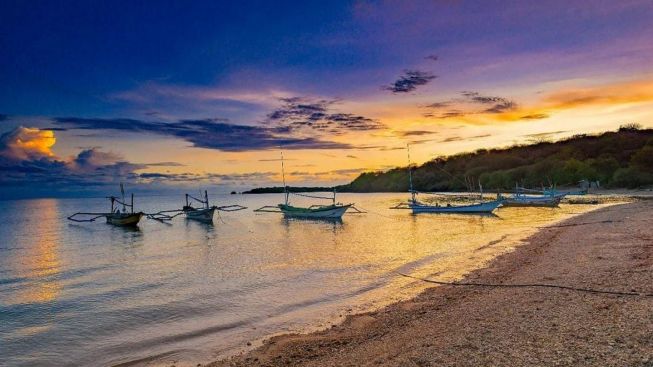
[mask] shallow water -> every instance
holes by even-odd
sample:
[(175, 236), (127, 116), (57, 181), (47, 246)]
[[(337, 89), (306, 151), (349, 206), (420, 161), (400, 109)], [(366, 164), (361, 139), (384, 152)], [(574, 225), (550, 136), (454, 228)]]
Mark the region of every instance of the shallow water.
[[(216, 205), (243, 204), (251, 209), (216, 216), (214, 226), (175, 218), (170, 225), (144, 219), (136, 231), (102, 223), (71, 223), (65, 217), (77, 211), (104, 211), (107, 204), (105, 199), (52, 199), (0, 201), (0, 307), (0, 362), (10, 366), (110, 365), (132, 361), (178, 361), (196, 364), (243, 349), (248, 341), (255, 341), (276, 333), (327, 327), (348, 313), (374, 308), (415, 295), (428, 285), (397, 275), (396, 271), (442, 279), (456, 279), (515, 246), (519, 241), (539, 227), (598, 207), (589, 205), (563, 205), (559, 208), (507, 208), (498, 210), (496, 216), (426, 214), (414, 216), (407, 211), (386, 209), (407, 197), (403, 194), (341, 194), (338, 201), (355, 203), (368, 214), (347, 214), (341, 222), (287, 220), (276, 214), (256, 214), (250, 210), (280, 201), (282, 195), (215, 195)], [(148, 212), (181, 207), (182, 197), (137, 197), (137, 209)]]

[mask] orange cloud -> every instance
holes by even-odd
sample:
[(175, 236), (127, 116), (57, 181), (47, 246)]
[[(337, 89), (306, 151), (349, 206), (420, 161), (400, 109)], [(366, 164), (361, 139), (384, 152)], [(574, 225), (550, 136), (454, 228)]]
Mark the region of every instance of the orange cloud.
[(589, 88), (582, 88), (560, 91), (552, 94), (545, 98), (544, 102), (553, 108), (558, 109), (563, 109), (574, 108), (598, 105), (612, 105), (648, 102), (653, 102), (653, 81), (649, 80), (645, 81), (625, 82), (596, 86)]
[(52, 146), (56, 143), (56, 139), (52, 130), (43, 130), (36, 128), (28, 128), (22, 126), (0, 136), (0, 156), (8, 159), (17, 160), (23, 160), (45, 158), (50, 158), (55, 156), (51, 150)]
[(553, 115), (557, 112), (576, 109), (625, 106), (644, 103), (653, 103), (653, 79), (643, 81), (628, 81), (582, 88), (574, 88), (553, 92), (532, 105), (519, 106), (513, 110), (497, 114), (481, 114), (480, 118), (481, 122), (504, 121), (518, 121), (543, 119)]

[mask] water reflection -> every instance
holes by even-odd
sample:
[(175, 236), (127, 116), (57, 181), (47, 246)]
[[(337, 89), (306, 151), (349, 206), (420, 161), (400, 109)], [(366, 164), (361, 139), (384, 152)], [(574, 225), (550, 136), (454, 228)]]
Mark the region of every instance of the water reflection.
[(107, 242), (113, 244), (128, 245), (126, 246), (142, 245), (143, 243), (144, 232), (137, 226), (134, 227), (130, 226), (116, 226), (108, 224), (107, 225), (109, 228)]
[(294, 222), (304, 223), (311, 222), (318, 223), (322, 223), (343, 224), (344, 223), (342, 218), (300, 218), (302, 217), (292, 218), (282, 217), (282, 221), (286, 223), (286, 224)]
[(27, 212), (33, 213), (38, 211), (40, 219), (39, 225), (32, 226), (23, 230), (22, 236), (28, 245), (22, 248), (24, 252), (15, 263), (14, 271), (18, 277), (28, 279), (18, 290), (14, 298), (14, 303), (36, 303), (49, 302), (55, 300), (61, 291), (61, 286), (57, 276), (59, 274), (61, 265), (59, 255), (60, 238), (58, 200), (49, 199), (25, 203)]
[(217, 236), (216, 228), (217, 226), (212, 222), (199, 221), (191, 219), (184, 218), (183, 221), (185, 239), (188, 244), (197, 245), (201, 245), (205, 247), (209, 247), (214, 244), (214, 242)]

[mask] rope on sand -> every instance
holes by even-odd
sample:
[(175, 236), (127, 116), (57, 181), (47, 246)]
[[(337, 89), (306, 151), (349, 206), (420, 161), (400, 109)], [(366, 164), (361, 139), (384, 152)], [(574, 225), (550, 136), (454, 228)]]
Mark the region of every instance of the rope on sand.
[(608, 290), (600, 290), (587, 288), (573, 287), (569, 286), (539, 283), (510, 284), (490, 283), (455, 282), (442, 281), (422, 278), (399, 272), (395, 272), (395, 273), (404, 277), (415, 279), (420, 281), (442, 285), (461, 286), (493, 287), (512, 288), (546, 288), (567, 290), (586, 293), (616, 295), (623, 296), (653, 297), (653, 293), (642, 293), (633, 291), (631, 292)]
[(589, 222), (575, 223), (565, 224), (546, 226), (540, 227), (536, 227), (539, 229), (560, 228), (568, 227), (572, 227), (584, 225), (599, 224), (609, 223), (624, 222), (621, 220), (605, 220), (601, 221)]

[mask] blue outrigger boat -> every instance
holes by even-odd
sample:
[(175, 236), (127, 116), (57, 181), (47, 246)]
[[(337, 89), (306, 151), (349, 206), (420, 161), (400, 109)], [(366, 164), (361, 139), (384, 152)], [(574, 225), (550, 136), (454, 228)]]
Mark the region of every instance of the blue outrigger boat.
[(413, 214), (426, 213), (452, 213), (475, 214), (487, 214), (491, 213), (503, 204), (504, 200), (500, 198), (496, 200), (465, 205), (450, 205), (452, 204), (443, 205), (437, 204), (433, 205), (420, 202), (416, 197), (418, 192), (411, 189), (411, 199), (407, 202), (401, 203), (389, 209), (411, 209)]
[[(410, 152), (408, 146), (408, 157), (409, 187), (409, 191), (411, 194), (411, 199), (407, 202), (401, 203), (389, 209), (411, 209), (413, 214), (426, 213), (451, 213), (474, 214), (488, 214), (492, 212), (502, 205), (504, 200), (498, 195), (496, 200), (465, 205), (450, 205), (452, 204), (442, 205), (437, 204), (433, 205), (417, 201), (417, 196), (419, 192), (413, 189), (412, 172), (410, 161)], [(483, 195), (481, 187), (481, 201)]]

